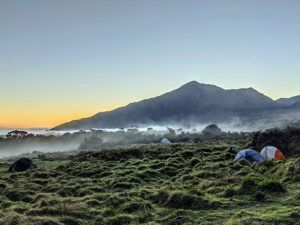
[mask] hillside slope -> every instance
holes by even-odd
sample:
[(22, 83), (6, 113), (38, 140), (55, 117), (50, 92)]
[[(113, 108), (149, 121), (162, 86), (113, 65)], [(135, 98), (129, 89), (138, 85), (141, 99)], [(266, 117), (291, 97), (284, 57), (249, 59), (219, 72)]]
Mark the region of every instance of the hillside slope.
[(115, 128), (135, 126), (146, 125), (164, 125), (177, 123), (183, 125), (189, 125), (194, 123), (223, 122), (229, 121), (236, 117), (246, 116), (254, 112), (265, 110), (270, 110), (279, 107), (279, 104), (268, 97), (258, 92), (252, 88), (245, 89), (227, 90), (221, 88), (213, 85), (201, 84), (195, 81), (192, 81), (175, 90), (157, 97), (130, 104), (124, 107), (119, 108), (109, 112), (99, 113), (89, 118), (69, 122), (53, 128), (57, 130), (88, 129), (93, 128)]
[(295, 96), (290, 98), (281, 98), (275, 101), (278, 103), (282, 105), (282, 106), (286, 106), (288, 107), (293, 105), (297, 103), (300, 103), (300, 94), (299, 96)]

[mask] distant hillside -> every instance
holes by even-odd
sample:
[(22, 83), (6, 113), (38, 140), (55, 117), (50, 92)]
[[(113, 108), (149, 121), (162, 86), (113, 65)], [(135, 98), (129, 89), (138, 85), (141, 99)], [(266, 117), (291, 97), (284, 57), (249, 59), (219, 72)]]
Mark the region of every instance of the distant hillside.
[(91, 117), (69, 122), (53, 128), (55, 130), (88, 129), (93, 128), (115, 128), (135, 126), (146, 125), (166, 125), (172, 123), (177, 123), (185, 125), (191, 125), (195, 123), (222, 122), (229, 121), (236, 117), (244, 117), (262, 111), (262, 112), (275, 110), (282, 107), (282, 105), (252, 88), (227, 90), (221, 88), (213, 85), (203, 84), (192, 81), (175, 90), (154, 98), (147, 99), (118, 108), (112, 111), (99, 113)]
[(289, 98), (281, 98), (275, 101), (278, 103), (282, 105), (283, 106), (291, 106), (299, 102), (300, 102), (300, 95), (297, 96), (296, 96)]

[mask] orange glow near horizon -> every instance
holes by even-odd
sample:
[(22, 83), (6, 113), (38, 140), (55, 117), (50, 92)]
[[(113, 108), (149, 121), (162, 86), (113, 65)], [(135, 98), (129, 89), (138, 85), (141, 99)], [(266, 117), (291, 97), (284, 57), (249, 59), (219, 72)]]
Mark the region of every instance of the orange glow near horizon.
[[(99, 112), (109, 111), (122, 106), (126, 105), (130, 102), (135, 102), (149, 97), (145, 96), (140, 96), (134, 99), (125, 100), (117, 102), (117, 100), (110, 104), (101, 104), (93, 102), (87, 102), (81, 101), (65, 103), (59, 102), (49, 102), (45, 103), (37, 102), (25, 103), (19, 102), (12, 105), (9, 103), (3, 104), (0, 113), (0, 127), (11, 128), (52, 128), (58, 125), (74, 120), (90, 117)], [(278, 96), (274, 92), (273, 96), (270, 92), (266, 94), (275, 100)], [(148, 95), (153, 95), (152, 93)]]
[(48, 114), (40, 115), (36, 115), (34, 112), (33, 114), (29, 114), (15, 115), (8, 117), (5, 121), (1, 122), (1, 127), (12, 128), (51, 128), (64, 123), (74, 120), (86, 117), (93, 115), (91, 114), (81, 114), (79, 113), (73, 116), (67, 113), (63, 115), (52, 115)]
[(1, 121), (1, 127), (14, 128), (51, 128), (64, 123), (69, 122), (69, 121), (78, 119), (91, 116), (94, 114), (92, 113), (82, 113), (84, 112), (71, 113), (65, 112), (67, 113), (57, 115), (51, 114), (45, 114), (31, 113), (19, 114), (15, 113), (8, 115), (0, 115), (3, 118), (5, 118), (5, 121)]
[(8, 1), (0, 1), (0, 127), (16, 128), (39, 127), (53, 127), (69, 121), (91, 116), (99, 112), (108, 111), (130, 103), (157, 96), (173, 90), (191, 81), (215, 85), (224, 89), (235, 89), (251, 87), (273, 99), (300, 95), (300, 40), (300, 1), (199, 1), (106, 1), (102, 0), (84, 1)]
[(0, 127), (13, 128), (51, 128), (56, 126), (70, 121), (88, 117), (100, 112), (107, 111), (117, 108), (119, 104), (117, 105), (108, 105), (103, 107), (87, 106), (82, 107), (76, 106), (69, 106), (65, 107), (59, 106), (42, 106), (30, 108), (14, 107), (6, 107), (6, 110), (0, 110)]

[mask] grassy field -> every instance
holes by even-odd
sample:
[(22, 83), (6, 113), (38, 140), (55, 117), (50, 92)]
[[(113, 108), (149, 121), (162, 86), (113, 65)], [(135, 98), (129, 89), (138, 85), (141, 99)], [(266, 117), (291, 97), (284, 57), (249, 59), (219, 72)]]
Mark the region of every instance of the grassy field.
[(290, 158), (281, 162), (268, 162), (252, 165), (245, 161), (233, 162), (233, 158), (238, 150), (246, 144), (244, 140), (202, 142), (198, 144), (189, 143), (166, 145), (141, 145), (124, 148), (117, 148), (95, 152), (85, 152), (75, 155), (64, 153), (52, 153), (33, 156), (39, 169), (18, 173), (7, 173), (10, 161), (0, 160), (0, 224), (48, 224), (67, 224), (71, 225), (84, 224), (102, 224), (106, 225), (139, 224), (155, 225), (164, 224), (168, 225), (221, 224), (233, 225), (238, 224), (300, 224), (300, 157)]

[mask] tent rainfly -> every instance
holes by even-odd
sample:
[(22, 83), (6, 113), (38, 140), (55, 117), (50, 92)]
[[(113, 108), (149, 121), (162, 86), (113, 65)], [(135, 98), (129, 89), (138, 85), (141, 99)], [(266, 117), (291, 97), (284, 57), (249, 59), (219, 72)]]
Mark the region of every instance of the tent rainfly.
[(260, 162), (264, 161), (264, 159), (261, 154), (251, 149), (246, 149), (239, 151), (236, 156), (234, 160), (236, 161), (243, 160), (243, 159), (247, 160), (251, 162)]
[(168, 138), (163, 138), (160, 143), (163, 144), (171, 144), (172, 142), (167, 139)]
[(270, 160), (283, 160), (285, 158), (283, 154), (280, 150), (273, 146), (268, 146), (264, 148), (263, 148), (260, 154), (262, 155), (264, 159), (269, 161)]

